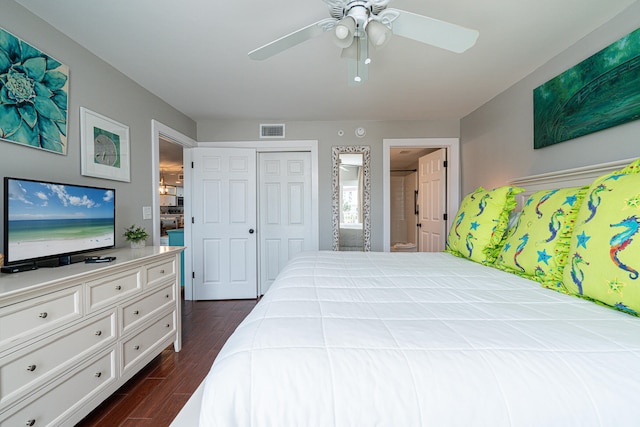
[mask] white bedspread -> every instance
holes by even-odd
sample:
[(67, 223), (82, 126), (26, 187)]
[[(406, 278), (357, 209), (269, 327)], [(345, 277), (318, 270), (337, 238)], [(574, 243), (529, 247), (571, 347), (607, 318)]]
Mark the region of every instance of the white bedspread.
[(224, 346), (207, 377), (200, 420), (202, 426), (634, 426), (640, 425), (640, 319), (540, 287), (537, 283), (442, 253), (363, 253), (315, 252), (301, 254), (284, 269), (269, 291)]

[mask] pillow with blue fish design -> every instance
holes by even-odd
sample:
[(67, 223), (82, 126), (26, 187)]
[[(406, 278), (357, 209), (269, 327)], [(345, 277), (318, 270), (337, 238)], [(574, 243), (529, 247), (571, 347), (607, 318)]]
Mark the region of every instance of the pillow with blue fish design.
[(494, 265), (498, 268), (541, 283), (545, 287), (551, 288), (562, 292), (566, 292), (562, 283), (563, 275), (563, 269), (566, 264), (574, 223), (586, 191), (588, 187), (572, 187), (552, 190), (544, 190), (533, 193), (526, 201), (515, 225), (509, 232), (505, 243)]
[(640, 158), (622, 170), (598, 178), (590, 186), (576, 220), (574, 232), (571, 242), (568, 263), (563, 273), (564, 285), (569, 292), (635, 315), (640, 314)]
[(462, 201), (448, 234), (446, 248), (446, 252), (484, 264), (493, 264), (499, 252), (505, 237), (510, 213), (516, 206), (515, 195), (525, 191), (520, 188), (506, 186), (487, 191), (482, 186), (466, 196)]

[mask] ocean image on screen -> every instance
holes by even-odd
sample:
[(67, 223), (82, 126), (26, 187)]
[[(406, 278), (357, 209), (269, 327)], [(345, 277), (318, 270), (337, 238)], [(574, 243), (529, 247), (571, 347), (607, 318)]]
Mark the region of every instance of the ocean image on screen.
[(14, 179), (8, 181), (8, 261), (12, 262), (113, 246), (115, 242), (114, 215), (114, 190), (69, 185), (65, 185)]

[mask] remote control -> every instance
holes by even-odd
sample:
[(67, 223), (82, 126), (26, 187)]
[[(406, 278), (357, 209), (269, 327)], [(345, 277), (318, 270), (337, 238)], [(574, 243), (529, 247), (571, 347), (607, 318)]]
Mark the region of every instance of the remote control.
[(93, 257), (89, 257), (85, 258), (85, 263), (97, 263), (110, 262), (116, 259), (116, 257), (114, 256), (91, 256)]

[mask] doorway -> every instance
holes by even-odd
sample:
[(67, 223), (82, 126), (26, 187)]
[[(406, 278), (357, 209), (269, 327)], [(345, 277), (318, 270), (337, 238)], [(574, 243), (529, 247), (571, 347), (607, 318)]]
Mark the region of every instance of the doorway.
[[(161, 197), (160, 190), (161, 173), (160, 160), (160, 152), (161, 140), (165, 144), (170, 144), (182, 152), (183, 166), (188, 159), (188, 155), (189, 149), (197, 146), (197, 142), (189, 137), (155, 120), (152, 120), (152, 201), (152, 219), (153, 223), (152, 234), (152, 240), (154, 245), (160, 245), (165, 242), (161, 241), (161, 226), (160, 201)], [(192, 285), (190, 274), (184, 274), (185, 270), (191, 272), (192, 249), (187, 245), (181, 257), (183, 261), (181, 268), (185, 299), (192, 299)], [(189, 168), (183, 170), (182, 184), (184, 189), (182, 194), (183, 200), (190, 200), (189, 185), (191, 178)], [(183, 231), (184, 241), (189, 241), (190, 237), (190, 229), (189, 222), (185, 221)], [(190, 203), (183, 203), (182, 210), (183, 219), (190, 216)], [(177, 205), (178, 201), (177, 188), (176, 184), (175, 204)]]
[(184, 191), (183, 147), (161, 136), (159, 143), (159, 157), (160, 179), (159, 190), (160, 196), (160, 202), (159, 211), (155, 213), (160, 216), (160, 245), (176, 245), (169, 239), (177, 235), (177, 232), (184, 231), (184, 206), (185, 202)]
[(460, 167), (459, 160), (459, 138), (411, 138), (407, 139), (383, 139), (383, 251), (390, 251), (391, 247), (391, 164), (391, 150), (401, 148), (408, 149), (411, 153), (414, 149), (434, 151), (440, 148), (446, 149), (448, 157), (447, 179), (445, 187), (446, 197), (446, 210), (448, 214), (445, 229), (448, 230), (450, 226), (450, 221), (457, 211), (459, 204)]
[(392, 147), (390, 151), (390, 241), (390, 251), (402, 251), (413, 252), (418, 250), (419, 244), (419, 232), (418, 227), (420, 210), (418, 170), (419, 166), (419, 158), (438, 149), (429, 147)]

